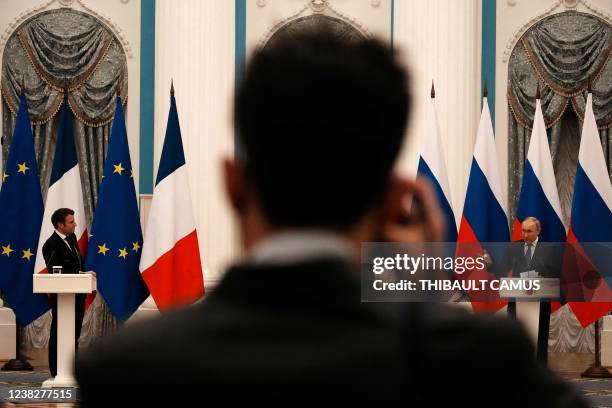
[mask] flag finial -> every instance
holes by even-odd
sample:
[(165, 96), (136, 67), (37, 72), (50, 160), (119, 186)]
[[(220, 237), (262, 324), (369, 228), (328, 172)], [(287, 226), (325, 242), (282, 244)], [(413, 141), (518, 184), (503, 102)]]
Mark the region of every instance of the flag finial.
[(432, 78), (431, 94), (430, 92), (430, 95), (433, 100), (435, 97), (435, 93), (434, 82)]
[(170, 95), (172, 97), (174, 97), (174, 92), (173, 79), (171, 79)]
[(486, 98), (488, 97), (488, 92), (487, 83), (485, 79), (484, 84), (483, 97)]
[(539, 82), (538, 80), (536, 91), (536, 99), (541, 99), (540, 89)]

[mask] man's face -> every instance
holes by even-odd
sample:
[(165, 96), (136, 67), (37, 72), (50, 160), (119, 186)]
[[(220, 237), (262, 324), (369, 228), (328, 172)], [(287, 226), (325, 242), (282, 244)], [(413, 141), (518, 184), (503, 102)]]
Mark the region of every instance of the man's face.
[(73, 215), (67, 215), (65, 218), (64, 223), (58, 223), (58, 229), (62, 234), (66, 235), (73, 234), (77, 225), (77, 224)]
[(534, 242), (536, 238), (537, 238), (540, 232), (535, 222), (528, 220), (529, 221), (524, 221), (522, 224), (522, 235), (523, 239), (525, 242), (530, 243)]

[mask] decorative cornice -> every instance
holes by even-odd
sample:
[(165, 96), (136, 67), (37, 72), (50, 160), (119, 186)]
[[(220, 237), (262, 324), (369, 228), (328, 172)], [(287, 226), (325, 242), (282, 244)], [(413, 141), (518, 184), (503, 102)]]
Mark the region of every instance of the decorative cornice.
[(50, 7), (53, 3), (57, 1), (60, 6), (64, 8), (68, 7), (72, 8), (75, 1), (87, 12), (103, 22), (113, 33), (121, 43), (128, 58), (133, 58), (133, 54), (131, 46), (128, 40), (120, 27), (115, 23), (109, 17), (87, 5), (84, 0), (45, 0), (38, 5), (29, 9), (23, 11), (11, 20), (4, 32), (0, 38), (0, 49), (3, 52), (6, 43), (15, 30), (26, 20)]
[(577, 8), (580, 2), (595, 15), (605, 20), (607, 23), (612, 25), (612, 16), (605, 11), (591, 5), (588, 0), (556, 0), (552, 6), (546, 9), (538, 15), (531, 18), (515, 31), (510, 39), (507, 43), (502, 56), (502, 62), (507, 63), (512, 52), (519, 40), (525, 32), (540, 20), (552, 14), (554, 10), (562, 6), (567, 10), (573, 10)]
[(328, 6), (327, 0), (310, 0), (309, 6), (315, 14), (316, 13), (323, 13)]

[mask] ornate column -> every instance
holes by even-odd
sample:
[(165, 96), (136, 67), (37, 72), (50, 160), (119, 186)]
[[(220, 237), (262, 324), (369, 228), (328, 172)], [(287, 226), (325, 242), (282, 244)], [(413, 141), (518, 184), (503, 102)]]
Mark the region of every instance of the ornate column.
[(156, 55), (155, 122), (155, 138), (154, 161), (156, 169), (161, 153), (168, 115), (170, 82), (173, 77), (181, 129), (188, 168), (191, 191), (206, 285), (214, 285), (227, 264), (237, 252), (234, 225), (228, 205), (225, 199), (221, 181), (221, 157), (233, 155), (232, 104), (234, 80), (234, 1), (158, 0), (156, 6)]
[(412, 72), (413, 110), (408, 133), (409, 141), (401, 157), (400, 169), (411, 174), (416, 172), (421, 146), (421, 139), (425, 133), (426, 119), (425, 108), (430, 96), (431, 80), (435, 81), (436, 97), (436, 106), (448, 171), (452, 197), (452, 204), (458, 221), (461, 216), (480, 112), (481, 98), (480, 92), (481, 14), (481, 1), (460, 2), (449, 0), (420, 1), (416, 0), (395, 1), (394, 18), (394, 44), (402, 50), (406, 63)]

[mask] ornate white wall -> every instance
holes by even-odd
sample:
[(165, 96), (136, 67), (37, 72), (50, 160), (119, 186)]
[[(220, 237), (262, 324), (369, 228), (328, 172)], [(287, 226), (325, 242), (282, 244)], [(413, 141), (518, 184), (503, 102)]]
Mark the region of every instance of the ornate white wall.
[(214, 285), (227, 264), (237, 253), (235, 226), (222, 190), (220, 169), (222, 157), (233, 155), (232, 105), (234, 77), (234, 1), (166, 0), (156, 0), (155, 132), (154, 165), (156, 171), (160, 157), (168, 116), (170, 80), (174, 79), (175, 94), (189, 174), (190, 185), (206, 285)]
[(404, 58), (412, 73), (413, 107), (412, 118), (407, 133), (409, 141), (404, 150), (399, 165), (400, 170), (409, 174), (416, 173), (421, 142), (425, 131), (425, 106), (429, 101), (432, 78), (435, 82), (436, 96), (436, 105), (441, 135), (444, 147), (452, 197), (452, 205), (459, 225), (480, 112), (481, 98), (480, 92), (481, 30), (481, 0), (466, 1), (446, 0), (395, 0), (394, 42), (404, 53)]

